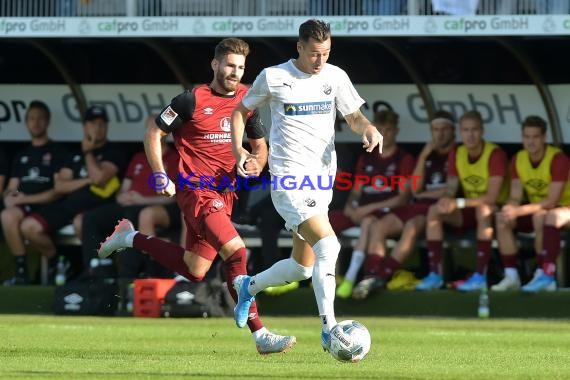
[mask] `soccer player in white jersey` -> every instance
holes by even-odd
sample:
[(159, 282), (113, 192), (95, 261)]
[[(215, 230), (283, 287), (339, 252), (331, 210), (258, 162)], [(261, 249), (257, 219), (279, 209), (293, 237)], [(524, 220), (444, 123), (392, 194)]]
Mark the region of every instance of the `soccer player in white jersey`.
[(363, 148), (369, 153), (378, 148), (376, 155), (382, 151), (382, 135), (359, 110), (363, 102), (344, 70), (327, 63), (331, 49), (330, 25), (320, 20), (308, 20), (299, 27), (298, 58), (263, 70), (232, 114), (232, 143), (238, 174), (245, 177), (250, 174), (246, 163), (251, 159), (263, 160), (247, 152), (242, 146), (244, 122), (251, 109), (269, 103), (271, 110), (271, 119), (269, 167), (272, 175), (271, 196), (276, 209), (286, 222), (286, 227), (293, 231), (293, 253), (291, 258), (279, 261), (270, 268), (252, 277), (239, 275), (233, 283), (240, 297), (234, 311), (237, 327), (243, 327), (247, 323), (249, 306), (257, 293), (267, 287), (280, 285), (313, 277), (312, 281), (322, 325), (321, 339), (323, 348), (327, 350), (330, 342), (329, 332), (336, 324), (334, 309), (335, 285), (335, 266), (340, 249), (340, 245), (328, 219), (328, 207), (332, 197), (332, 180), (336, 172), (336, 155), (334, 141), (336, 111), (340, 111), (351, 129), (362, 137)]

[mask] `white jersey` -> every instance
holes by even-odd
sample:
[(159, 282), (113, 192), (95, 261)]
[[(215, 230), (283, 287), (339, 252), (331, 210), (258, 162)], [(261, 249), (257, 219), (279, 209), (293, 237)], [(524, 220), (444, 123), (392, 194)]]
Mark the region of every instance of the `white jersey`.
[(334, 143), (336, 111), (338, 110), (343, 116), (357, 111), (364, 102), (355, 89), (345, 71), (331, 64), (325, 64), (320, 73), (315, 75), (302, 72), (294, 65), (293, 60), (272, 67), (266, 68), (259, 74), (242, 101), (245, 107), (253, 109), (269, 101), (272, 118), (270, 141), (269, 167), (272, 175), (293, 174), (334, 174), (336, 170), (336, 155)]

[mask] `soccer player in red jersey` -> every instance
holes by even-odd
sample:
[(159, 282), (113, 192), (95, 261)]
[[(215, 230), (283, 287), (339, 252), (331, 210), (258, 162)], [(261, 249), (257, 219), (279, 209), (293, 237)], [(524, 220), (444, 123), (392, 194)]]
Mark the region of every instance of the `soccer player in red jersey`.
[[(448, 156), (455, 147), (455, 123), (453, 114), (443, 110), (435, 112), (430, 121), (430, 127), (432, 138), (424, 147), (419, 155), (413, 173), (417, 180), (411, 190), (413, 197), (412, 201), (405, 205), (394, 209), (388, 214), (371, 225), (368, 232), (367, 256), (364, 265), (364, 277), (354, 288), (352, 296), (357, 299), (364, 299), (372, 292), (383, 288), (413, 251), (416, 239), (425, 232), (428, 211), (431, 205), (435, 204), (445, 193), (448, 168)], [(391, 252), (387, 252), (386, 242), (388, 238), (398, 238), (398, 242)]]
[[(115, 232), (100, 246), (99, 257), (106, 257), (118, 249), (129, 247), (148, 252), (156, 261), (194, 282), (199, 282), (204, 278), (217, 254), (222, 258), (229, 285), (236, 276), (246, 274), (246, 251), (244, 243), (231, 222), (231, 211), (235, 197), (236, 162), (233, 156), (230, 131), (230, 117), (233, 110), (241, 101), (247, 90), (240, 82), (244, 72), (246, 57), (249, 53), (249, 45), (241, 39), (227, 38), (217, 44), (211, 66), (215, 76), (209, 85), (200, 85), (175, 97), (156, 119), (156, 126), (148, 127), (145, 137), (145, 149), (149, 163), (156, 174), (165, 173), (162, 161), (161, 139), (172, 132), (175, 145), (180, 155), (178, 186), (165, 176), (155, 183), (156, 192), (168, 196), (176, 196), (187, 227), (186, 249), (178, 245), (136, 232), (130, 222), (124, 218), (116, 227)], [(286, 351), (297, 342), (294, 336), (280, 336), (272, 333), (264, 327), (258, 315), (256, 304), (252, 303), (247, 324), (253, 334), (259, 354), (267, 354)], [(265, 132), (257, 111), (251, 111), (248, 115), (246, 131), (253, 151), (247, 161), (248, 170), (259, 174), (267, 159), (267, 146), (264, 138)], [(234, 300), (238, 301), (236, 293), (231, 284), (228, 288)]]

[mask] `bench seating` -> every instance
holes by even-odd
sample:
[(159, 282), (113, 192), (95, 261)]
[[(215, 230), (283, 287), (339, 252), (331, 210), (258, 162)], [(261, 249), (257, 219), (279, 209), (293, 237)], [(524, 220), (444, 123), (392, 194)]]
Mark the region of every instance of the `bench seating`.
[[(261, 247), (262, 243), (257, 226), (238, 224), (233, 223), (242, 237), (247, 248), (257, 248)], [(566, 272), (568, 255), (564, 254), (567, 241), (570, 237), (569, 233), (564, 232), (561, 247), (562, 254), (559, 255), (557, 262), (557, 280), (559, 287), (563, 286), (567, 280), (567, 274)], [(56, 245), (63, 245), (80, 246), (82, 242), (74, 235), (74, 229), (72, 225), (68, 225), (59, 230), (56, 236)], [(360, 227), (353, 227), (344, 231), (340, 234), (339, 239), (343, 248), (350, 248), (354, 247), (360, 234)], [(444, 248), (447, 249), (454, 245), (464, 248), (468, 248), (473, 247), (473, 236), (468, 234), (445, 242)], [(279, 248), (292, 248), (292, 234), (290, 231), (282, 230), (278, 238), (277, 244)], [(47, 284), (47, 260), (42, 257), (41, 274), (41, 279), (43, 284)], [(519, 233), (519, 239), (529, 244), (534, 240), (534, 234), (527, 234)], [(397, 240), (393, 239), (387, 239), (387, 248), (391, 249), (397, 244)], [(498, 244), (495, 238), (492, 244), (493, 249), (498, 249)], [(417, 242), (418, 245), (425, 248), (425, 239)]]

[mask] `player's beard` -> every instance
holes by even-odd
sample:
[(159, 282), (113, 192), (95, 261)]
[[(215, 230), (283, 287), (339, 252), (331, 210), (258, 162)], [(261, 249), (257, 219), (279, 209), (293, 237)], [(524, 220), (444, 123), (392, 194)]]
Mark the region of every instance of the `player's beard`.
[[(237, 77), (231, 75), (227, 76), (223, 76), (225, 75), (221, 72), (218, 72), (216, 75), (216, 80), (219, 86), (225, 91), (229, 93), (231, 92), (235, 92), (240, 81)], [(228, 79), (236, 79), (236, 81), (231, 81)]]

